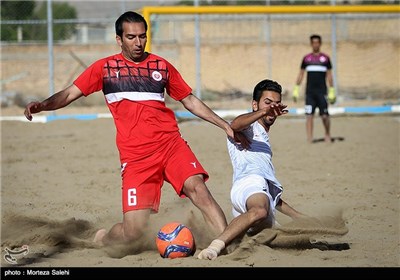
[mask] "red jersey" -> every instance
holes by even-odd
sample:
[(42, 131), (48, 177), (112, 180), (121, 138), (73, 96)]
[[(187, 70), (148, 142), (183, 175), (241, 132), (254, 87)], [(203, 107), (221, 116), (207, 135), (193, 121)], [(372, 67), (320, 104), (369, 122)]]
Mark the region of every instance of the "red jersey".
[(98, 91), (102, 90), (107, 104), (115, 122), (116, 130), (116, 142), (120, 155), (121, 162), (127, 162), (142, 159), (155, 152), (164, 145), (166, 141), (171, 141), (180, 135), (176, 119), (173, 111), (166, 107), (164, 100), (164, 91), (175, 100), (181, 100), (191, 94), (192, 90), (183, 79), (174, 66), (164, 59), (154, 54), (149, 54), (145, 60), (139, 63), (128, 61), (121, 53), (98, 60), (90, 66), (73, 82), (82, 92), (86, 96)]

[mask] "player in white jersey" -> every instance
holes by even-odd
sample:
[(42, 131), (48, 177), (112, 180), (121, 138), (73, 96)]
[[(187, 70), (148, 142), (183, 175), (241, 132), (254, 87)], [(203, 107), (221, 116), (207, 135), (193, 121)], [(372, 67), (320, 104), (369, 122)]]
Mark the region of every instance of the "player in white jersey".
[(274, 227), (275, 220), (275, 209), (294, 219), (305, 216), (293, 208), (281, 199), (283, 189), (276, 177), (274, 167), (272, 163), (272, 152), (268, 134), (270, 129), (277, 117), (287, 113), (286, 106), (281, 103), (281, 97), (282, 87), (276, 82), (268, 79), (260, 82), (254, 87), (252, 106), (252, 112), (243, 114), (235, 118), (231, 123), (231, 128), (237, 133), (242, 133), (249, 141), (247, 148), (230, 137), (227, 141), (228, 149), (233, 168), (233, 184), (231, 190), (232, 209), (234, 218), (219, 237), (213, 240), (210, 245), (199, 253), (198, 258), (211, 260), (216, 258), (226, 246), (235, 239), (240, 237), (247, 232), (249, 234), (255, 234), (266, 228)]

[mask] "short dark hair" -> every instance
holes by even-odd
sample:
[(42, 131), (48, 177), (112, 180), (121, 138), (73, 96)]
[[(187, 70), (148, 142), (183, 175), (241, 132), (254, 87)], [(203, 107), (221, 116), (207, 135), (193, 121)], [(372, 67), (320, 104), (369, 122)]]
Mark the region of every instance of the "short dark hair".
[(135, 12), (132, 11), (128, 11), (123, 14), (116, 20), (115, 25), (116, 34), (121, 37), (122, 37), (123, 31), (123, 23), (126, 22), (142, 22), (144, 25), (146, 33), (148, 28), (147, 23), (144, 17), (141, 15)]
[(253, 93), (253, 100), (257, 102), (259, 102), (261, 98), (263, 92), (268, 90), (269, 91), (273, 91), (279, 93), (281, 96), (282, 92), (282, 88), (280, 84), (275, 81), (267, 79), (260, 81), (255, 87)]
[(312, 40), (317, 39), (320, 41), (318, 42), (322, 42), (322, 39), (320, 35), (314, 34), (310, 36), (310, 42), (312, 42)]

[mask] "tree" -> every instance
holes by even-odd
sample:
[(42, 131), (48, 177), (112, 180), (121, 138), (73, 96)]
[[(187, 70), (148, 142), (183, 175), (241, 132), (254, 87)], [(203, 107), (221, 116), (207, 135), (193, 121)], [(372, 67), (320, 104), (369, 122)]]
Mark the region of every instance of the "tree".
[[(33, 1), (1, 1), (1, 20), (23, 20), (32, 19), (35, 6), (35, 2)], [(17, 41), (17, 29), (18, 25), (5, 24), (1, 24), (1, 41)], [(28, 30), (23, 29), (23, 36), (27, 36)]]
[[(66, 3), (52, 2), (52, 10), (53, 20), (58, 19), (77, 19), (77, 13), (75, 8)], [(53, 22), (53, 37), (54, 41), (67, 39), (71, 37), (75, 32), (75, 23), (60, 23), (54, 24)], [(37, 25), (33, 26), (32, 25), (32, 29), (29, 40), (47, 40), (47, 25)], [(47, 3), (43, 2), (39, 8), (34, 14), (34, 19), (47, 19)]]
[[(47, 3), (43, 0), (39, 7), (35, 7), (38, 2), (32, 1), (1, 1), (1, 16), (2, 20), (47, 20)], [(10, 24), (1, 24), (1, 41), (17, 41), (17, 30), (18, 26), (22, 26), (24, 40), (45, 41), (47, 40), (47, 24), (20, 24), (14, 23)], [(59, 2), (53, 2), (52, 5), (53, 19), (77, 19), (77, 14), (76, 9), (67, 3)], [(61, 40), (68, 39), (75, 31), (75, 23), (60, 23), (54, 24), (53, 22), (53, 36), (54, 40)]]

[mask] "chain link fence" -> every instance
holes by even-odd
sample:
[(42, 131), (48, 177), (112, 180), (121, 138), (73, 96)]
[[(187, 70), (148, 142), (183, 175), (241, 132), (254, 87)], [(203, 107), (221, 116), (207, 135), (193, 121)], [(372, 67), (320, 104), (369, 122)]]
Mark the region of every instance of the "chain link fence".
[[(234, 97), (250, 94), (255, 83), (267, 77), (275, 79), (283, 85), (286, 98), (290, 95), (303, 55), (310, 51), (308, 36), (316, 32), (323, 37), (322, 51), (331, 54), (332, 17), (328, 14), (299, 14), (295, 15), (279, 14), (270, 15), (256, 14), (200, 14), (201, 70), (203, 99), (214, 100), (221, 99), (227, 103)], [(342, 99), (400, 99), (400, 38), (399, 34), (400, 26), (399, 13), (376, 14), (336, 14), (337, 56), (336, 65), (339, 94)], [(120, 51), (115, 42), (114, 23), (118, 16), (126, 10), (140, 11), (142, 5), (163, 5), (182, 4), (193, 5), (194, 1), (74, 1), (62, 2), (53, 0), (54, 78), (54, 90), (58, 91), (69, 85), (86, 67), (96, 60)], [(11, 100), (22, 106), (30, 99), (44, 98), (49, 95), (49, 67), (47, 37), (47, 1), (2, 1), (1, 17), (2, 105), (7, 106)], [(196, 61), (194, 15), (152, 15), (152, 51), (171, 61), (179, 70), (188, 83), (195, 87), (196, 81)], [(79, 100), (78, 105), (104, 105), (102, 94), (92, 98)], [(199, 1), (199, 5), (244, 4), (240, 1)], [(246, 1), (261, 5), (291, 4), (295, 1)], [(298, 1), (297, 4), (315, 3), (320, 4), (327, 1)], [(377, 1), (392, 4), (397, 1)], [(335, 1), (341, 5), (347, 1)]]

